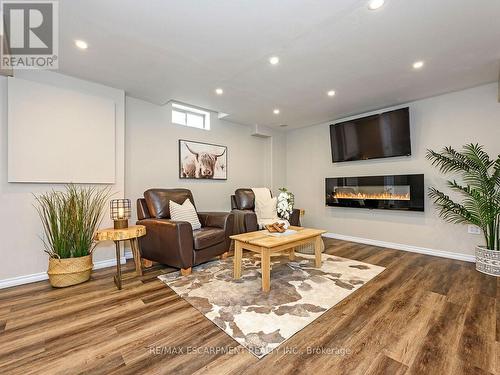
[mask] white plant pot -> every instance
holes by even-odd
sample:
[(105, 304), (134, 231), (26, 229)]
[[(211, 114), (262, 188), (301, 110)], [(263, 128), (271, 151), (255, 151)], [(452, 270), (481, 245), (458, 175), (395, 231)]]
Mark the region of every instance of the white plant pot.
[(483, 246), (476, 246), (476, 250), (475, 254), (476, 258), (476, 270), (483, 273), (488, 275), (500, 277), (500, 251), (494, 250), (489, 250)]

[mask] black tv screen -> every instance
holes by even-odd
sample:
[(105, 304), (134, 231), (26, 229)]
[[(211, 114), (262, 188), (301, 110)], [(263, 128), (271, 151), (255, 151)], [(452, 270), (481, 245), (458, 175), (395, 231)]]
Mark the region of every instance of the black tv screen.
[(410, 129), (409, 118), (409, 108), (404, 108), (396, 110), (330, 125), (330, 132), (332, 155), (332, 162), (339, 162), (411, 155)]

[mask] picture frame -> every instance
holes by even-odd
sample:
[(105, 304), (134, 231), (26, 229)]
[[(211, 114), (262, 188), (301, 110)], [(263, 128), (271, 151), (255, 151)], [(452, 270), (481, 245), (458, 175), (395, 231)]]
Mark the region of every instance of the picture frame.
[(186, 179), (213, 180), (227, 180), (227, 163), (228, 159), (227, 150), (227, 146), (220, 145), (202, 142), (179, 139), (179, 179)]

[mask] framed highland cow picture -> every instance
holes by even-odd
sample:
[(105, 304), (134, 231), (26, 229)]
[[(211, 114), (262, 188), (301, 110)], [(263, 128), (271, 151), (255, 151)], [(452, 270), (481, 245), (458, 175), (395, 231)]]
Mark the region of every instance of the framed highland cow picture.
[(227, 147), (225, 146), (211, 144), (185, 140), (179, 140), (179, 178), (184, 179), (202, 179), (227, 180)]

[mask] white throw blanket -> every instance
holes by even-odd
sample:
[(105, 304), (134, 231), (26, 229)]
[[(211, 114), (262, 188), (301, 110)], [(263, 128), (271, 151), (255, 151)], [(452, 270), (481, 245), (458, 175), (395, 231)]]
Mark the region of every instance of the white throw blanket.
[(272, 198), (270, 190), (267, 188), (251, 188), (255, 196), (255, 212), (257, 217), (257, 221), (259, 228), (263, 228), (266, 225), (271, 224), (276, 222), (285, 224), (285, 228), (288, 228), (290, 225), (288, 221), (280, 219), (277, 214), (277, 197)]

